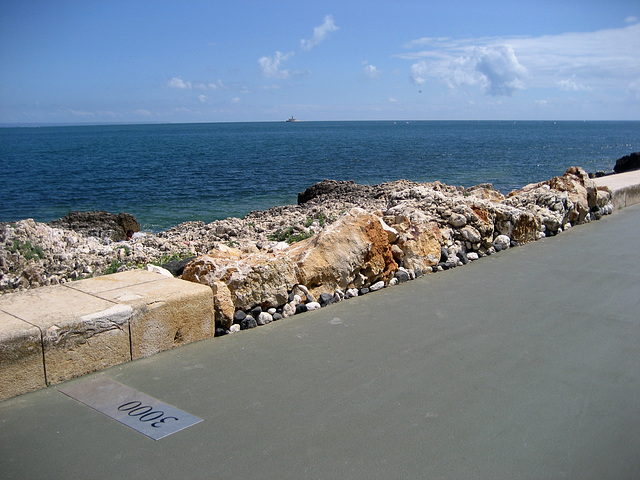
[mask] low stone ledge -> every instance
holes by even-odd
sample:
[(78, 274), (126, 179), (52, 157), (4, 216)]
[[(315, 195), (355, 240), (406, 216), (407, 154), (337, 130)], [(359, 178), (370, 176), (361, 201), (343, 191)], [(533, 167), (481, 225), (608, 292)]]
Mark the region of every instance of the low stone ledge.
[(156, 273), (140, 270), (135, 270), (112, 275), (74, 282), (70, 287), (118, 304), (129, 306), (133, 311), (130, 321), (131, 354), (133, 359), (144, 357), (179, 346), (215, 336), (215, 327), (213, 309), (213, 295), (211, 289), (205, 286), (182, 280), (163, 276)]
[(31, 391), (89, 373), (185, 344), (214, 336), (213, 295), (209, 287), (141, 270), (135, 270), (107, 276), (93, 278), (64, 285), (40, 288), (0, 297), (0, 400)]
[(131, 359), (129, 342), (128, 323), (133, 311), (130, 307), (124, 310), (115, 303), (76, 291), (63, 286), (40, 288), (2, 297), (0, 305), (1, 310), (37, 327), (40, 331), (44, 356), (44, 368), (47, 384), (55, 384), (81, 375), (113, 366)]
[(0, 312), (0, 400), (45, 387), (46, 383), (44, 369), (41, 334), (38, 328), (24, 321), (4, 312)]
[(604, 177), (595, 178), (594, 181), (599, 188), (607, 188), (611, 193), (613, 205), (616, 210), (640, 203), (640, 170), (637, 170), (628, 172), (604, 176)]

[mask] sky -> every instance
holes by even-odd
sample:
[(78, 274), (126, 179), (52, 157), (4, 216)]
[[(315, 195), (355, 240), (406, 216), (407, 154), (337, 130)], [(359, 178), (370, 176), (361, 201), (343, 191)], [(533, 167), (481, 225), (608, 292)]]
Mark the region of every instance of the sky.
[(640, 0), (447, 0), (338, 1), (154, 0), (0, 0), (0, 124), (171, 123), (282, 121), (292, 116), (307, 121), (342, 120), (640, 120)]

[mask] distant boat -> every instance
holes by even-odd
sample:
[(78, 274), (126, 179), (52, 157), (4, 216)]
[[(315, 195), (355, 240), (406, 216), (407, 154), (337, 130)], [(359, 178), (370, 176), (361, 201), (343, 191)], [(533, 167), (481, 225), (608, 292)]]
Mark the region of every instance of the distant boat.
[(286, 122), (299, 122), (299, 120), (295, 119), (292, 115), (292, 117), (286, 120)]

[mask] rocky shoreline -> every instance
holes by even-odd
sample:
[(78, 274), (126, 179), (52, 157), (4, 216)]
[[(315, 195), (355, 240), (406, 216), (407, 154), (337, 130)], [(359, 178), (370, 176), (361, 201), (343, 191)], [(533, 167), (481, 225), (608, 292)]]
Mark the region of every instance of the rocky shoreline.
[(327, 180), (312, 186), (298, 195), (298, 203), (252, 212), (243, 218), (229, 218), (209, 223), (189, 221), (157, 234), (139, 232), (141, 226), (131, 215), (102, 212), (73, 212), (66, 217), (46, 224), (29, 219), (0, 225), (0, 292), (6, 293), (153, 265), (161, 265), (178, 277), (212, 286), (218, 335), (252, 327), (427, 274), (460, 266), (501, 250), (558, 234), (575, 225), (599, 219), (613, 210), (610, 191), (598, 188), (583, 169), (571, 166), (564, 175), (511, 192), (506, 197), (487, 184), (467, 188), (402, 180), (374, 186)]

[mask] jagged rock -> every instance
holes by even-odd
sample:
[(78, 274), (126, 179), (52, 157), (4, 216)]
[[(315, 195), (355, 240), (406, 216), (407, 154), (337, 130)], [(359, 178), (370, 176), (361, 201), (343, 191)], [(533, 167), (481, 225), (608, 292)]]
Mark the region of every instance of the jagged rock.
[(359, 208), (353, 208), (336, 222), (314, 237), (295, 244), (286, 254), (296, 263), (298, 282), (305, 284), (316, 297), (324, 292), (333, 291), (337, 288), (346, 289), (359, 274), (370, 284), (381, 279), (389, 279), (398, 267), (393, 257), (388, 237), (378, 217)]
[(127, 237), (127, 232), (140, 232), (140, 225), (133, 215), (122, 213), (117, 215), (109, 213), (105, 211), (90, 211), (86, 212), (78, 211), (74, 211), (59, 219), (49, 222), (49, 226), (73, 230), (86, 236), (91, 236), (102, 239), (110, 239), (117, 242), (123, 240)]
[(435, 222), (417, 224), (404, 222), (394, 226), (400, 233), (400, 237), (397, 244), (402, 252), (403, 267), (410, 269), (426, 269), (438, 264), (441, 253), (441, 248), (442, 236), (439, 228)]
[(624, 156), (618, 159), (614, 167), (614, 173), (621, 173), (633, 170), (640, 169), (640, 152), (635, 152), (628, 155)]
[(193, 261), (184, 268), (182, 279), (213, 286), (217, 280), (225, 284), (231, 294), (231, 298), (236, 309), (248, 310), (258, 305), (265, 307), (274, 307), (279, 306), (287, 302), (289, 289), (296, 283), (294, 262), (284, 255), (278, 255), (266, 252), (252, 253), (247, 254), (237, 249), (228, 248), (223, 250), (216, 250)]

